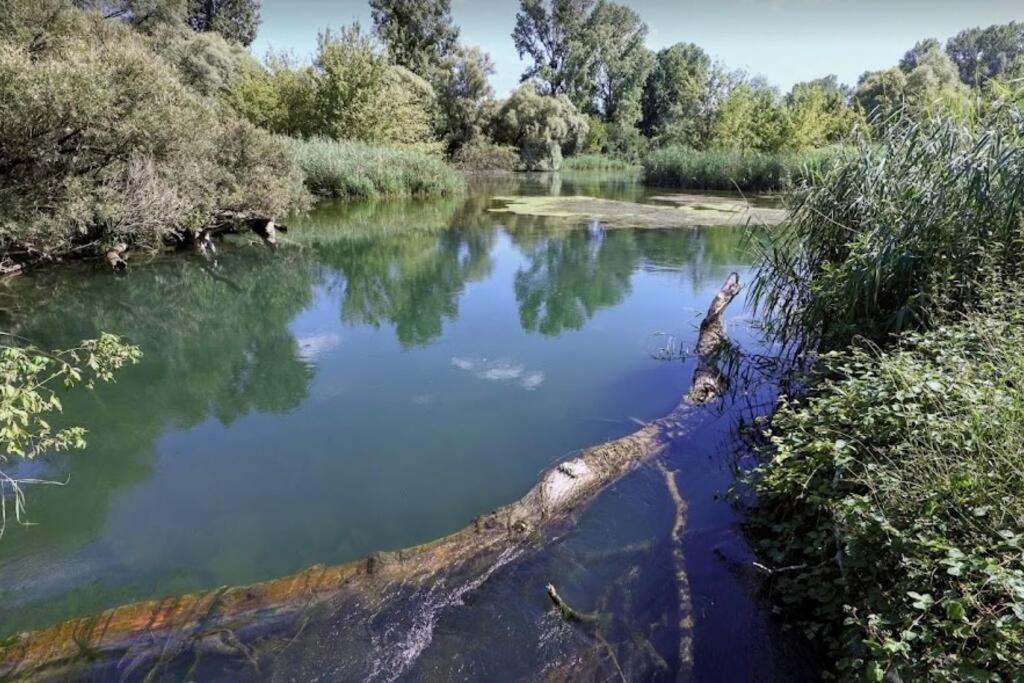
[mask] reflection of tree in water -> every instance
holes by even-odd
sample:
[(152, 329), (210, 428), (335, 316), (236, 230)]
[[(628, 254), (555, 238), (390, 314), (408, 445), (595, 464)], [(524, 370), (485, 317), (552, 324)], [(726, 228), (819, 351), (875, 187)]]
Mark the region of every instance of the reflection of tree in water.
[(323, 264), (340, 275), (344, 290), (342, 301), (342, 319), (349, 324), (366, 324), (378, 327), (385, 322), (394, 325), (399, 342), (407, 346), (425, 344), (441, 335), (444, 321), (456, 319), (458, 312), (458, 300), (467, 283), (486, 278), (492, 267), (490, 253), (495, 233), (488, 231), (445, 231), (438, 233), (413, 232), (400, 236), (368, 240), (338, 240), (320, 244), (316, 249)]
[(743, 238), (741, 231), (733, 229), (683, 230), (560, 230), (554, 226), (557, 221), (528, 217), (526, 221), (517, 222), (513, 238), (529, 257), (530, 265), (516, 274), (515, 289), (523, 329), (549, 335), (556, 335), (566, 330), (578, 330), (600, 309), (616, 305), (629, 293), (632, 275), (643, 263), (652, 268), (665, 268), (682, 272), (695, 287), (716, 286), (722, 275), (722, 270), (747, 261), (741, 250)]
[(606, 233), (586, 231), (573, 231), (559, 238), (552, 238), (535, 243), (529, 255), (531, 263), (528, 268), (517, 273), (514, 287), (520, 310), (521, 323), (525, 330), (554, 335), (568, 329), (578, 330), (598, 309), (618, 304), (629, 291), (631, 276), (636, 266), (639, 254), (632, 231), (614, 231)]
[(15, 285), (21, 306), (9, 323), (16, 332), (44, 347), (63, 347), (106, 331), (120, 334), (143, 349), (142, 363), (120, 374), (115, 385), (97, 387), (96, 393), (70, 394), (65, 401), (66, 420), (88, 427), (88, 452), (68, 456), (60, 471), (70, 473), (73, 487), (34, 489), (30, 503), (30, 517), (42, 526), (3, 539), (9, 557), (20, 557), (22, 544), (87, 541), (104, 521), (111, 490), (137, 482), (150, 474), (157, 440), (168, 428), (191, 428), (213, 417), (227, 425), (252, 412), (283, 412), (298, 406), (306, 397), (313, 370), (299, 357), (298, 346), (287, 327), (292, 317), (309, 305), (317, 271), (300, 251), (271, 253), (261, 250), (227, 255), (217, 269), (204, 262), (179, 256), (151, 266), (137, 267), (122, 279), (72, 268), (42, 272)]

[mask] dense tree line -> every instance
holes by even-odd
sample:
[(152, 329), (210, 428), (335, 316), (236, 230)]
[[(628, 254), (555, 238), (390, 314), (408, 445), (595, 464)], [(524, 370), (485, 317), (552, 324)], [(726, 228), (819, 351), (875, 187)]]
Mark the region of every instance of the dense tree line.
[(277, 214), (305, 204), (301, 173), (283, 136), (399, 146), (453, 159), (474, 159), (531, 170), (556, 170), (563, 155), (602, 153), (637, 162), (655, 148), (719, 149), (778, 153), (820, 148), (878, 132), (896, 117), (923, 120), (936, 115), (968, 117), (987, 102), (1017, 92), (1024, 73), (1024, 23), (966, 29), (943, 44), (933, 37), (919, 42), (891, 69), (865, 73), (852, 88), (829, 76), (797, 85), (784, 95), (759, 78), (727, 68), (694, 43), (681, 43), (653, 52), (645, 46), (648, 28), (636, 11), (608, 0), (521, 0), (511, 39), (526, 63), (520, 89), (499, 101), (489, 83), (495, 66), (484, 49), (464, 44), (452, 17), (450, 0), (371, 0), (372, 30), (357, 25), (320, 31), (317, 53), (306, 64), (280, 52), (257, 61), (246, 48), (259, 30), (259, 0), (8, 0), (0, 20), (0, 69), (4, 90), (0, 106), (0, 235), (5, 259), (49, 257), (123, 241), (142, 246), (183, 239), (224, 210)]

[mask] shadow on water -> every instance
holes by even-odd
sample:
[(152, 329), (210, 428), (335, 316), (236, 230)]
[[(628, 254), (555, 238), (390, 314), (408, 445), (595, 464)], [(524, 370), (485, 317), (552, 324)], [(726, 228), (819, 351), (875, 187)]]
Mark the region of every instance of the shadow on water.
[[(488, 213), (492, 196), (515, 193), (585, 194), (637, 201), (649, 195), (634, 180), (611, 177), (535, 176), (478, 181), (461, 200), (323, 205), (309, 217), (292, 221), (291, 244), (274, 254), (245, 246), (225, 247), (216, 263), (182, 256), (137, 266), (122, 280), (84, 265), (35, 274), (11, 285), (8, 327), (44, 346), (61, 347), (106, 330), (124, 335), (144, 348), (145, 361), (93, 395), (69, 395), (65, 413), (90, 429), (88, 452), (45, 459), (48, 473), (72, 481), (67, 487), (32, 491), (30, 515), (39, 526), (11, 531), (0, 547), (0, 636), (137, 600), (281, 577), (317, 563), (333, 564), (439, 537), (528, 490), (541, 470), (578, 448), (621, 436), (672, 408), (693, 372), (692, 362), (657, 363), (649, 357), (650, 334), (668, 328), (678, 339), (692, 339), (700, 316), (727, 272), (748, 267), (740, 230), (568, 230), (559, 220)], [(676, 679), (680, 633), (671, 530), (676, 510), (659, 469), (646, 465), (601, 494), (578, 518), (551, 531), (545, 544), (446, 576), (442, 583), (380, 598), (383, 610), (351, 595), (303, 612), (284, 632), (210, 633), (160, 666), (151, 680), (296, 680), (501, 680)], [(665, 457), (689, 508), (683, 548), (691, 596), (694, 680), (793, 680), (807, 674), (758, 599), (736, 513), (722, 497), (732, 477), (729, 454), (735, 410), (731, 407), (701, 431), (679, 440)], [(543, 588), (550, 581), (578, 611), (597, 614), (597, 621), (571, 625), (556, 615)], [(100, 678), (144, 678), (150, 671), (122, 667), (98, 673)], [(739, 324), (733, 332), (742, 345), (757, 345), (751, 330)]]

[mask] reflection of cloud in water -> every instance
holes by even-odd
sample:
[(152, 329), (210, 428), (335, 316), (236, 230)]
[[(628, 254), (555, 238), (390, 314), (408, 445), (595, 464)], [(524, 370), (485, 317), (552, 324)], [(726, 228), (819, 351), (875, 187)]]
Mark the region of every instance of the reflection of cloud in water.
[(458, 369), (473, 373), (477, 378), (492, 381), (516, 381), (523, 389), (532, 390), (537, 388), (545, 381), (545, 374), (541, 371), (529, 371), (521, 364), (506, 360), (490, 360), (483, 358), (452, 357), (451, 364)]
[(319, 357), (335, 349), (340, 345), (341, 339), (339, 335), (332, 333), (323, 333), (300, 338), (297, 341), (299, 348), (299, 353), (300, 357), (307, 361), (314, 361)]
[(431, 394), (420, 394), (412, 396), (412, 402), (417, 405), (426, 405), (431, 404), (435, 402), (435, 397)]

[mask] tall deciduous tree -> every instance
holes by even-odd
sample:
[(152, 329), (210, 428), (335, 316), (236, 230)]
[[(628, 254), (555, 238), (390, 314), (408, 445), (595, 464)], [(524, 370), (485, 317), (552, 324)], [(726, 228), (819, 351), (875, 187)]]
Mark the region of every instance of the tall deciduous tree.
[(437, 88), (437, 101), (442, 121), (443, 134), (450, 154), (480, 136), (487, 122), (488, 110), (495, 94), (488, 79), (494, 72), (494, 66), (489, 55), (478, 47), (461, 48), (445, 60), (443, 73)]
[(707, 82), (711, 65), (710, 59), (703, 49), (691, 43), (679, 43), (657, 53), (655, 65), (645, 84), (643, 99), (643, 115), (641, 128), (646, 135), (653, 137), (661, 133), (670, 125), (691, 129), (696, 126), (701, 97)]
[(186, 21), (192, 29), (200, 32), (215, 31), (228, 39), (247, 46), (251, 44), (255, 38), (260, 24), (260, 0), (190, 0)]
[(533, 62), (523, 73), (521, 80), (537, 82), (541, 93), (549, 95), (569, 94), (575, 81), (581, 80), (580, 45), (585, 24), (595, 5), (595, 0), (521, 0), (512, 37), (520, 58), (527, 57)]
[(454, 54), (457, 48), (459, 32), (451, 19), (451, 0), (369, 0), (375, 31), (386, 47), (393, 62), (433, 82), (445, 59)]
[(999, 77), (1024, 55), (1024, 22), (1011, 22), (1007, 24), (993, 25), (985, 29), (975, 28), (963, 30), (947, 42), (946, 51), (958, 68), (961, 80), (972, 87), (980, 87), (989, 80)]
[(521, 57), (528, 56), (533, 62), (522, 75), (522, 80), (536, 82), (542, 94), (566, 94), (580, 110), (599, 115), (606, 121), (632, 126), (640, 119), (643, 85), (653, 65), (653, 57), (644, 44), (648, 28), (636, 12), (627, 7), (603, 0), (522, 0), (512, 38)]
[(570, 94), (577, 106), (586, 111), (599, 114), (607, 121), (632, 128), (640, 119), (643, 88), (654, 63), (654, 57), (645, 44), (648, 28), (637, 13), (630, 8), (604, 0), (600, 0), (587, 20), (581, 42), (587, 76), (585, 83), (577, 92)]

